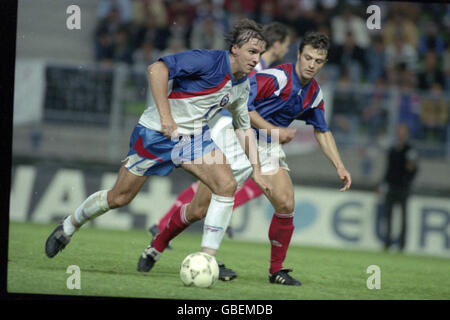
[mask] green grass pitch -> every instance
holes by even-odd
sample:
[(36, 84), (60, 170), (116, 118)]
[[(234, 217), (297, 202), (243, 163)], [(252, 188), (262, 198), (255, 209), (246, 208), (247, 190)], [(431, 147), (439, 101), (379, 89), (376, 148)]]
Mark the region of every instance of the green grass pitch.
[[(159, 299), (230, 300), (402, 300), (450, 299), (450, 260), (444, 258), (381, 252), (319, 248), (300, 246), (291, 246), (284, 267), (293, 268), (292, 275), (302, 281), (302, 286), (294, 287), (270, 284), (268, 280), (268, 264), (270, 248), (268, 243), (254, 243), (225, 238), (218, 256), (227, 266), (238, 272), (238, 278), (230, 282), (218, 281), (213, 288), (205, 289), (183, 286), (179, 278), (179, 266), (185, 255), (199, 250), (201, 235), (193, 233), (184, 233), (172, 241), (173, 250), (166, 250), (150, 273), (142, 274), (136, 271), (138, 257), (151, 239), (145, 230), (119, 231), (85, 227), (75, 234), (67, 248), (52, 259), (46, 257), (44, 251), (45, 240), (56, 225), (11, 222), (9, 232), (7, 275), (7, 292), (14, 293), (47, 294), (58, 295), (149, 298)], [(368, 278), (367, 267), (375, 264), (381, 268), (381, 288), (369, 290), (365, 284)], [(66, 283), (71, 274), (65, 272), (71, 264), (80, 267), (81, 289), (68, 289)]]

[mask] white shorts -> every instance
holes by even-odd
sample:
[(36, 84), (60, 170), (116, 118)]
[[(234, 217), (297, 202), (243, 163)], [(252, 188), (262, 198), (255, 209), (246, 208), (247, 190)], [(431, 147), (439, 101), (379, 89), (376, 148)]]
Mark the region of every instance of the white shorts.
[[(253, 170), (251, 164), (242, 148), (233, 128), (231, 117), (218, 115), (207, 124), (210, 126), (212, 139), (226, 157), (227, 161), (230, 165), (234, 177), (237, 182), (238, 190), (251, 175)], [(280, 167), (289, 171), (289, 169), (285, 160), (286, 156), (280, 145), (275, 143), (268, 143), (264, 142), (258, 142), (258, 149), (261, 165), (261, 170), (263, 174), (275, 174)]]

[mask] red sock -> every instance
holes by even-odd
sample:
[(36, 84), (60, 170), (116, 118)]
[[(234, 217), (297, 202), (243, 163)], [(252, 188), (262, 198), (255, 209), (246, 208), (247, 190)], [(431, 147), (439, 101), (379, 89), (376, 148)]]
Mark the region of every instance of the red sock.
[(290, 214), (282, 214), (274, 213), (270, 226), (268, 235), (271, 243), (271, 251), (270, 268), (269, 273), (272, 274), (277, 272), (282, 269), (282, 264), (285, 259), (287, 250), (289, 246), (292, 235), (294, 229), (293, 218), (294, 213)]
[(170, 241), (189, 226), (190, 224), (186, 219), (185, 214), (187, 203), (181, 207), (181, 209), (173, 214), (171, 218), (168, 222), (165, 227), (161, 232), (156, 235), (153, 241), (153, 246), (159, 253), (163, 252), (168, 245)]
[(235, 194), (235, 200), (233, 209), (234, 209), (242, 205), (255, 198), (259, 197), (262, 193), (260, 189), (256, 184), (250, 177), (243, 185)]
[(179, 194), (175, 202), (166, 214), (159, 220), (158, 224), (158, 228), (161, 232), (164, 229), (167, 223), (170, 219), (174, 213), (179, 213), (181, 208), (184, 204), (189, 203), (191, 202), (197, 190), (198, 186), (198, 182), (194, 183)]

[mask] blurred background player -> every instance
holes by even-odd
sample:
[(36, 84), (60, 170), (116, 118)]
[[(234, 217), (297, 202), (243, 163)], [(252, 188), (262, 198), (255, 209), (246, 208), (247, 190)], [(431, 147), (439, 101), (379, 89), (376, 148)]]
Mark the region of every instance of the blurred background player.
[(383, 182), (380, 188), (380, 192), (384, 195), (384, 215), (383, 220), (385, 223), (385, 250), (388, 250), (392, 244), (392, 213), (393, 209), (396, 204), (400, 205), (401, 209), (401, 222), (399, 242), (399, 248), (401, 251), (405, 248), (407, 229), (407, 204), (413, 180), (418, 171), (418, 153), (409, 140), (409, 127), (403, 123), (399, 123), (396, 129), (396, 140), (389, 150), (386, 161), (387, 165)]
[[(280, 131), (287, 127), (295, 120), (302, 120), (314, 127), (314, 135), (324, 154), (336, 168), (338, 177), (345, 185), (339, 190), (344, 193), (351, 185), (351, 177), (341, 159), (333, 137), (327, 126), (324, 115), (324, 107), (323, 94), (314, 77), (321, 70), (327, 59), (330, 42), (326, 35), (315, 32), (308, 32), (304, 37), (298, 50), (296, 63), (285, 64), (259, 72), (250, 79), (250, 96), (248, 105), (252, 126), (256, 128), (258, 139), (258, 149), (262, 172), (272, 187), (272, 194), (264, 192), (274, 208), (274, 212), (268, 234), (271, 245), (271, 253), (269, 275), (270, 283), (298, 286), (302, 283), (289, 275), (290, 269), (284, 269), (282, 265), (285, 259), (294, 228), (293, 222), (295, 205), (294, 192), (284, 151), (276, 138), (272, 141), (272, 137), (277, 137)], [(209, 200), (211, 199), (211, 191), (201, 182), (192, 202), (181, 207), (181, 213), (188, 208), (198, 216), (188, 217), (190, 221), (199, 220), (206, 216), (204, 230), (212, 229), (217, 231), (225, 230), (230, 220), (225, 220), (216, 212), (208, 211)], [(241, 151), (227, 158), (233, 160), (231, 167), (238, 185), (248, 179), (250, 166), (245, 161), (245, 157)], [(170, 232), (166, 226), (152, 241), (149, 247), (161, 253), (166, 249), (170, 241), (177, 235)], [(217, 253), (221, 240), (212, 233), (203, 232), (202, 248), (215, 248), (214, 252), (206, 252), (213, 255)], [(226, 155), (236, 149), (229, 140), (223, 142), (215, 139), (213, 130), (213, 138)], [(150, 256), (147, 260), (146, 269), (141, 271), (149, 271), (157, 260)], [(141, 257), (139, 263), (143, 262)]]
[[(264, 189), (268, 188), (261, 175), (257, 152), (250, 153), (251, 147), (256, 148), (256, 141), (250, 123), (247, 107), (248, 93), (248, 85), (247, 76), (257, 64), (265, 47), (265, 41), (260, 25), (251, 20), (243, 19), (233, 27), (230, 52), (223, 50), (193, 50), (163, 57), (158, 61), (148, 67), (148, 78), (152, 94), (151, 103), (141, 116), (130, 138), (130, 150), (120, 170), (115, 184), (111, 190), (98, 191), (90, 196), (69, 216), (55, 228), (46, 241), (45, 250), (48, 257), (52, 258), (68, 244), (72, 236), (82, 225), (112, 209), (125, 206), (132, 201), (150, 175), (168, 176), (175, 167), (181, 167), (195, 176), (209, 187), (214, 192), (209, 210), (215, 211), (224, 216), (231, 215), (236, 187), (236, 182), (224, 155), (210, 137), (207, 120), (224, 107), (228, 107), (232, 114), (236, 135), (244, 135), (248, 140), (248, 145), (243, 147), (253, 167), (253, 178)], [(174, 226), (178, 222), (173, 218), (168, 227)], [(186, 220), (186, 216), (180, 216), (180, 220)], [(193, 143), (200, 139), (202, 143)], [(202, 161), (192, 161), (198, 158)]]
[(258, 64), (254, 69), (249, 75), (249, 77), (253, 76), (256, 73), (269, 67), (274, 63), (282, 60), (287, 53), (288, 52), (288, 48), (292, 40), (291, 31), (289, 27), (279, 22), (273, 22), (263, 27), (263, 33), (266, 39), (267, 43), (266, 51), (262, 55), (260, 60)]
[[(291, 39), (291, 35), (289, 27), (279, 22), (273, 22), (263, 27), (263, 33), (267, 41), (266, 50), (262, 55), (259, 62), (249, 76), (253, 75), (258, 71), (264, 70), (275, 62), (283, 59), (287, 52)], [(154, 225), (149, 228), (149, 232), (154, 236), (163, 230), (172, 215), (179, 210), (185, 204), (191, 202), (198, 187), (198, 182), (197, 181), (180, 193), (171, 208), (163, 216), (159, 221), (157, 225)], [(259, 197), (263, 193), (250, 177), (235, 194), (235, 201), (233, 209), (238, 207), (255, 198)], [(220, 272), (220, 280), (230, 280), (236, 276), (230, 269), (226, 269), (224, 265), (219, 260)], [(280, 143), (285, 143), (289, 141), (295, 136), (295, 129), (287, 129), (280, 138)], [(219, 122), (215, 121), (215, 125), (221, 125), (231, 121), (231, 114), (224, 108), (220, 114), (227, 117)], [(232, 234), (231, 227), (229, 227), (226, 232), (231, 236)]]

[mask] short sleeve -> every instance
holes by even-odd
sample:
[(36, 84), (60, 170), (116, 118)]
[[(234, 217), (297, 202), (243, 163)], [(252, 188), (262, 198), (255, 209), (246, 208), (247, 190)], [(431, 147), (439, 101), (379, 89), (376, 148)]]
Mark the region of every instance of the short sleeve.
[(208, 52), (207, 50), (191, 50), (161, 57), (159, 60), (164, 62), (169, 68), (169, 80), (180, 77), (180, 78), (187, 77), (193, 75), (200, 75), (208, 73), (214, 65), (215, 62), (213, 58)]
[(306, 124), (311, 125), (317, 130), (323, 132), (329, 131), (325, 118), (325, 116), (323, 108), (315, 108), (308, 110), (305, 112), (299, 117), (296, 119), (302, 120), (306, 122)]

